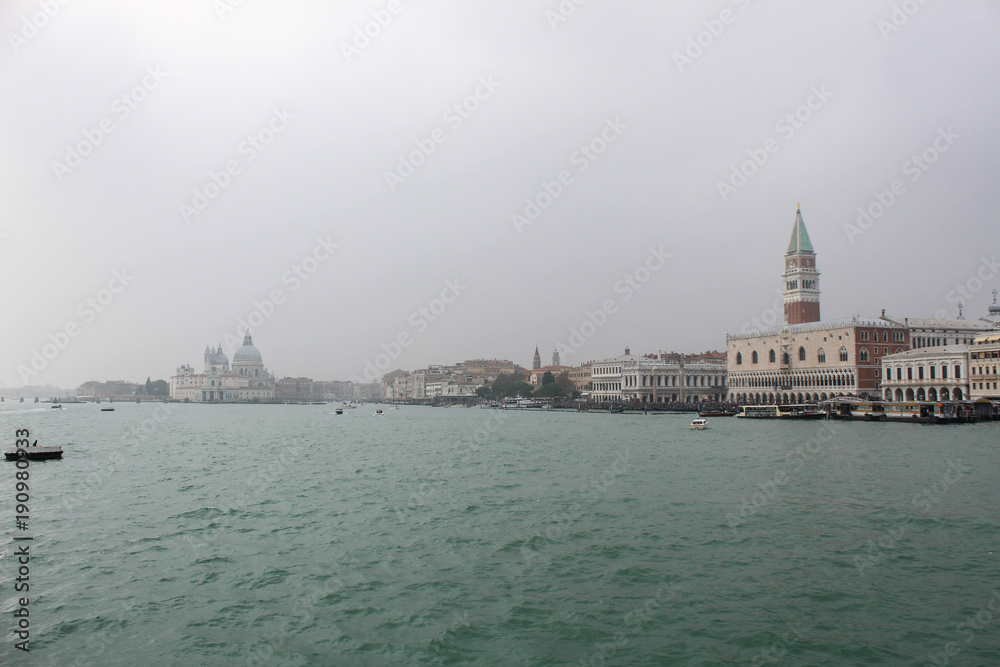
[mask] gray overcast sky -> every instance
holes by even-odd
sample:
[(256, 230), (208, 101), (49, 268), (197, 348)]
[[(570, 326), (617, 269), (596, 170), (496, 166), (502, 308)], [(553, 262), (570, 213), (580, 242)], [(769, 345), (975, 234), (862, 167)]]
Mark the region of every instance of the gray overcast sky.
[[(635, 351), (724, 349), (725, 337), (772, 307), (798, 201), (819, 256), (823, 317), (955, 314), (955, 286), (966, 285), (998, 250), (1000, 7), (994, 0), (895, 2), (867, 0), (660, 2), (633, 0), (463, 2), (442, 0), (351, 2), (189, 0), (151, 3), (32, 1), (0, 5), (0, 383), (75, 386), (86, 380), (167, 378), (184, 362), (201, 367), (203, 349), (237, 334), (240, 319), (249, 320), (266, 365), (277, 374), (346, 380), (402, 335), (408, 343), (388, 367), (409, 369), (485, 356), (528, 364), (536, 342), (547, 361), (557, 343), (576, 348), (564, 364), (617, 355), (627, 339)], [(1000, 279), (991, 275), (966, 297), (966, 316), (982, 316)], [(582, 342), (570, 335), (610, 299), (613, 313)], [(859, 206), (877, 212), (886, 191), (882, 216), (857, 228)], [(457, 280), (458, 296), (434, 303)], [(924, 152), (933, 164), (906, 163)], [(623, 281), (648, 279), (636, 292)], [(263, 304), (277, 289), (281, 304)]]

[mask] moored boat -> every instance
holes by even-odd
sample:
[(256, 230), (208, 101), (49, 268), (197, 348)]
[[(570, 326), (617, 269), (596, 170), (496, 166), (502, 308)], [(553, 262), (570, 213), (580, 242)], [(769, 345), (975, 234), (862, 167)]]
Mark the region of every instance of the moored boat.
[(883, 402), (846, 398), (828, 402), (830, 419), (846, 420), (889, 421), (915, 423), (964, 423), (978, 420), (975, 410), (966, 404), (951, 402)]
[(827, 413), (821, 410), (815, 404), (795, 404), (791, 405), (749, 405), (741, 406), (741, 411), (734, 416), (740, 418), (763, 419), (796, 419), (800, 420), (823, 419), (827, 417)]
[(25, 460), (34, 461), (42, 460), (61, 459), (63, 454), (63, 449), (59, 446), (31, 446), (20, 449), (7, 450), (5, 453), (5, 459), (9, 461)]

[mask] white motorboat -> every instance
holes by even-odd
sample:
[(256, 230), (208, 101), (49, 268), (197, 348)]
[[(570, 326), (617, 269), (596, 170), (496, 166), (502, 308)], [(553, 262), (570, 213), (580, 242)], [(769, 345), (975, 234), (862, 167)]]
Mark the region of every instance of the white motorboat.
[(707, 419), (702, 418), (698, 418), (693, 420), (690, 425), (690, 430), (705, 430), (707, 427)]

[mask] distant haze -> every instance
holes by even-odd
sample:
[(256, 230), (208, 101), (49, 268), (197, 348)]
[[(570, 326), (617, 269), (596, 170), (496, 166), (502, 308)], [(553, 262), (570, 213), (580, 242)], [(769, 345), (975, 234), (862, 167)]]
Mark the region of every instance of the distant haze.
[[(88, 2), (9, 1), (0, 6), (0, 383), (74, 387), (87, 380), (167, 378), (184, 362), (201, 368), (204, 346), (222, 343), (229, 354), (246, 321), (267, 367), (278, 375), (347, 380), (383, 351), (393, 357), (388, 370), (488, 357), (529, 365), (536, 343), (546, 364), (560, 342), (564, 365), (632, 352), (722, 350), (726, 338), (772, 307), (798, 202), (818, 255), (824, 319), (888, 313), (918, 317), (984, 314), (999, 278), (1000, 5), (991, 0), (940, 2), (654, 2), (650, 1), (358, 2), (197, 0), (152, 3)], [(568, 342), (589, 321), (581, 346)]]

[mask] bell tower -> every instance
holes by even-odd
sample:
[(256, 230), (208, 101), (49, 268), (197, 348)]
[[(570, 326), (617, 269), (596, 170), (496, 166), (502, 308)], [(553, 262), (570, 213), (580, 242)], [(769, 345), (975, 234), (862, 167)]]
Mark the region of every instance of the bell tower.
[(816, 267), (816, 254), (813, 248), (804, 223), (799, 204), (791, 238), (784, 260), (786, 269), (783, 274), (784, 286), (784, 311), (785, 321), (789, 324), (800, 324), (820, 321), (820, 302), (819, 273)]

